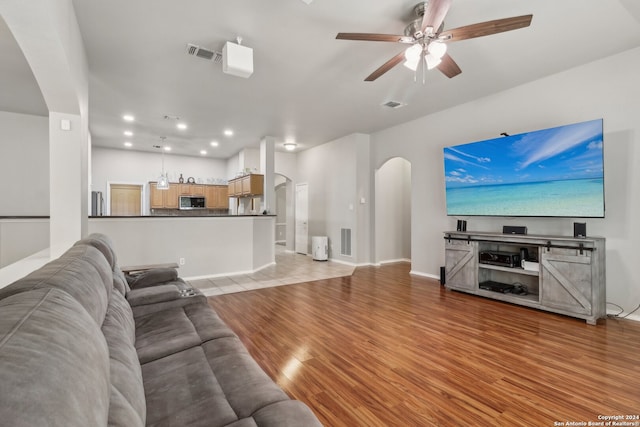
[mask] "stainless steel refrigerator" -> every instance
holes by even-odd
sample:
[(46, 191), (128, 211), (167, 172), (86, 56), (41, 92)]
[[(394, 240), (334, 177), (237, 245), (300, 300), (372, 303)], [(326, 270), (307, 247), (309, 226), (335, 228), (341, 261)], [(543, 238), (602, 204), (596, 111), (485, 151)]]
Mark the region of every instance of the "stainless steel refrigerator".
[(104, 203), (103, 196), (102, 192), (98, 191), (91, 191), (91, 216), (104, 216), (103, 207)]

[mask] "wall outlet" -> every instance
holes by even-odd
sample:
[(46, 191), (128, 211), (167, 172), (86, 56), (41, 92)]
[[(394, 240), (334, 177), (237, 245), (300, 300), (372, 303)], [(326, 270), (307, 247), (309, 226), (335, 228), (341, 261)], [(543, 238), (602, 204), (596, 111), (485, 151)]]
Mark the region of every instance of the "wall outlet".
[(183, 266), (184, 264), (185, 266), (185, 258), (179, 258), (179, 265)]

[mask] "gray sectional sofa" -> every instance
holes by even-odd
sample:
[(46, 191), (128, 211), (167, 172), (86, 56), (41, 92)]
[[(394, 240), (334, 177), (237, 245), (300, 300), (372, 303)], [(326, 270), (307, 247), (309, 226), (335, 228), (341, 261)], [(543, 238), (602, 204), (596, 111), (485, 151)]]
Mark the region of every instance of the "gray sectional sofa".
[(233, 332), (217, 315), (200, 292), (192, 289), (173, 272), (166, 270), (153, 271), (131, 279), (132, 289), (119, 267), (109, 239), (103, 235), (92, 235), (77, 243), (62, 256), (20, 280), (0, 290), (0, 424), (10, 426), (92, 426), (223, 426), (238, 427), (261, 426), (321, 426), (309, 408), (299, 401), (291, 400), (259, 367)]

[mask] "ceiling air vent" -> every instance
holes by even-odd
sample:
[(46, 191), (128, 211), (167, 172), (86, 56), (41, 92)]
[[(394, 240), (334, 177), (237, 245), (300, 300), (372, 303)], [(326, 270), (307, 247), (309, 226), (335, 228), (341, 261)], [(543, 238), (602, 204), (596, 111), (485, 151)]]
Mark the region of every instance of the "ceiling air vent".
[(187, 54), (208, 60), (212, 60), (215, 62), (222, 62), (222, 54), (218, 52), (214, 52), (214, 51), (191, 44), (187, 44)]
[(385, 103), (384, 102), (383, 106), (394, 109), (400, 108), (406, 105), (400, 102), (394, 101), (389, 101)]

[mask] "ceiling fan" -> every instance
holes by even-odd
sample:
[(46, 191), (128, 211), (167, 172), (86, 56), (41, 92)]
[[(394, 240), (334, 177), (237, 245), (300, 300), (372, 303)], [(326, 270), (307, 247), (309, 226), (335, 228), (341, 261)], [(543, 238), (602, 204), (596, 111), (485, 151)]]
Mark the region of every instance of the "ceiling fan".
[(335, 39), (366, 41), (396, 42), (410, 45), (407, 49), (393, 57), (368, 76), (364, 81), (374, 81), (401, 62), (409, 69), (416, 71), (423, 58), (428, 70), (436, 67), (450, 79), (461, 73), (461, 69), (446, 51), (447, 43), (485, 36), (527, 27), (531, 24), (532, 14), (478, 23), (444, 31), (444, 20), (453, 0), (429, 0), (418, 4), (414, 8), (414, 12), (418, 17), (405, 28), (404, 35), (399, 35), (368, 33), (338, 33)]

